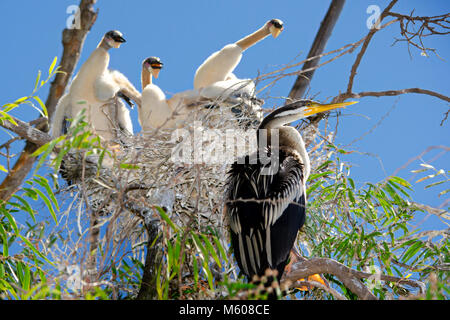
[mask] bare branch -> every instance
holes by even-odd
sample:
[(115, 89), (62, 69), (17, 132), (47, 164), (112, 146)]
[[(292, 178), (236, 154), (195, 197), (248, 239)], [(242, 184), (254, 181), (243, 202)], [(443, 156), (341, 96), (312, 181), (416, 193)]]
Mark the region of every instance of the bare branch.
[(1, 126), (15, 133), (22, 138), (38, 146), (41, 146), (51, 141), (52, 140), (51, 136), (44, 132), (33, 127), (29, 124), (18, 119), (14, 117), (12, 117), (17, 124), (17, 126), (12, 123), (8, 121), (3, 121), (3, 123), (0, 122), (0, 126)]
[[(291, 272), (283, 277), (283, 282), (290, 281), (295, 283), (297, 279), (305, 278), (314, 274), (318, 274), (325, 273), (334, 275), (350, 290), (357, 295), (359, 299), (366, 300), (373, 300), (377, 299), (367, 287), (359, 280), (369, 278), (374, 276), (374, 274), (355, 270), (344, 265), (335, 260), (326, 258), (311, 258), (313, 259), (301, 261), (292, 265)], [(416, 287), (423, 293), (425, 289), (425, 285), (419, 281), (381, 274), (377, 276), (379, 280), (384, 281), (393, 282), (400, 285), (401, 284)]]
[(353, 270), (333, 259), (321, 258), (312, 258), (312, 259), (299, 262), (292, 265), (290, 273), (283, 277), (283, 282), (287, 280), (294, 282), (298, 279), (305, 278), (314, 274), (318, 274), (325, 273), (334, 275), (351, 291), (358, 296), (359, 299), (364, 300), (378, 300), (373, 294), (360, 280), (360, 278), (353, 274)]
[(376, 97), (391, 96), (395, 96), (408, 93), (424, 94), (436, 97), (450, 103), (450, 97), (444, 95), (430, 90), (418, 88), (408, 88), (406, 89), (395, 90), (377, 91), (367, 91), (358, 93), (348, 92), (339, 95), (332, 100), (337, 101), (343, 101), (350, 98), (360, 98), (370, 96)]
[[(401, 42), (407, 42), (408, 46), (408, 52), (410, 44), (420, 50), (423, 55), (427, 55), (427, 51), (434, 52), (437, 56), (436, 49), (426, 47), (423, 42), (423, 38), (434, 35), (445, 35), (450, 34), (450, 13), (431, 17), (425, 16), (412, 16), (412, 12), (410, 16), (392, 12), (388, 12), (388, 15), (397, 18), (400, 22), (400, 32), (404, 39), (396, 39), (394, 43)], [(420, 27), (416, 30), (411, 30), (411, 23), (414, 27), (417, 22), (421, 23)]]
[[(369, 32), (361, 48), (360, 52), (359, 52), (351, 69), (349, 80), (347, 87), (347, 93), (351, 93), (353, 88), (354, 79), (356, 75), (357, 71), (358, 68), (371, 40), (375, 33), (379, 30), (375, 27), (373, 27)], [(396, 3), (399, 0), (392, 0), (389, 4), (383, 11), (380, 16), (378, 21), (377, 24), (380, 25), (381, 21), (386, 17), (391, 9)]]
[[(338, 19), (346, 0), (333, 0), (323, 20), (308, 54), (308, 58), (317, 56), (323, 53), (327, 42)], [(297, 77), (296, 81), (289, 94), (289, 99), (286, 99), (286, 103), (293, 100), (301, 98), (309, 84), (315, 72), (315, 66), (319, 63), (320, 59), (312, 59), (304, 64), (302, 70), (309, 70), (308, 72), (302, 73)]]
[(444, 117), (441, 122), (440, 125), (441, 126), (443, 126), (444, 123), (448, 118), (450, 111), (450, 107), (448, 111), (444, 113)]

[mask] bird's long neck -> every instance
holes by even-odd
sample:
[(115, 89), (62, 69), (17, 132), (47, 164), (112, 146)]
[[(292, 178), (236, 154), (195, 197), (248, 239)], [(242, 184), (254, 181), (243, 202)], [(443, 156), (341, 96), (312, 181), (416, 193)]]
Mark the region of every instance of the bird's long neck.
[(237, 45), (243, 50), (245, 50), (252, 46), (263, 39), (269, 35), (270, 35), (270, 31), (267, 25), (265, 25), (253, 33), (247, 36), (236, 42), (236, 46)]
[(91, 101), (95, 100), (95, 96), (93, 88), (94, 83), (97, 78), (105, 73), (108, 68), (109, 64), (110, 58), (108, 51), (99, 45), (92, 53), (89, 57), (81, 67), (78, 73), (72, 82), (71, 89), (74, 94), (83, 97), (83, 100)]
[(111, 48), (111, 46), (108, 42), (104, 36), (101, 41), (99, 43), (97, 47), (97, 48), (101, 48), (107, 51)]
[(279, 143), (280, 147), (287, 147), (296, 151), (299, 155), (302, 161), (303, 166), (304, 180), (305, 182), (308, 178), (311, 170), (309, 156), (306, 149), (305, 144), (299, 132), (295, 128), (288, 126), (283, 126), (278, 129), (279, 139)]
[(144, 90), (147, 85), (152, 83), (152, 76), (148, 69), (143, 66), (141, 74), (141, 75), (142, 90)]
[[(270, 114), (261, 122), (259, 129), (267, 129), (267, 145), (269, 145), (272, 140), (273, 131), (277, 130), (279, 147), (286, 147), (295, 150), (299, 155), (302, 160), (302, 163), (304, 167), (304, 181), (306, 181), (309, 175), (311, 170), (309, 157), (303, 140), (299, 132), (294, 128), (290, 126), (286, 126), (286, 124), (299, 120), (299, 116), (295, 113), (289, 114), (289, 107), (285, 106)], [(282, 116), (276, 116), (281, 114), (285, 114)]]

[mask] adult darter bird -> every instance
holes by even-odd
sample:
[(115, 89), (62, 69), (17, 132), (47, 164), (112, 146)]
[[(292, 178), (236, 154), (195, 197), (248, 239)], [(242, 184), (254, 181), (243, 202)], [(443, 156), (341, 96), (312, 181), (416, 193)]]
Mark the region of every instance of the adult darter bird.
[(265, 117), (258, 129), (258, 151), (241, 159), (232, 164), (227, 180), (226, 209), (233, 251), (239, 267), (250, 282), (254, 276), (262, 277), (267, 270), (277, 270), (277, 276), (278, 282), (282, 277), (299, 230), (305, 222), (306, 214), (306, 184), (311, 168), (309, 157), (303, 139), (297, 130), (287, 124), (310, 116), (314, 114), (348, 106), (357, 102), (348, 102), (332, 104), (323, 104), (310, 100), (300, 100), (279, 108)]

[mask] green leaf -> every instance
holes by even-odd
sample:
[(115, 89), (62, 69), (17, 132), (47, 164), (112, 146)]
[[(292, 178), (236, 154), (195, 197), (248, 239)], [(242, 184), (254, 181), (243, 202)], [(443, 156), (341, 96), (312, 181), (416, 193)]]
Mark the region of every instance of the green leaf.
[(5, 112), (1, 110), (0, 111), (0, 115), (1, 115), (4, 117), (0, 119), (3, 120), (5, 120), (11, 123), (16, 126), (18, 126), (17, 122), (14, 119), (14, 118)]
[(407, 197), (410, 198), (410, 195), (399, 186), (393, 182), (392, 181), (388, 181), (389, 184), (393, 187), (399, 191)]
[(49, 68), (48, 72), (49, 76), (52, 75), (52, 74), (57, 62), (57, 56), (55, 56), (52, 62), (52, 63)]
[(58, 143), (59, 139), (54, 139), (56, 140), (53, 140), (47, 144), (41, 147), (34, 153), (33, 152), (33, 156), (37, 156), (38, 152), (40, 152), (45, 151), (43, 155), (39, 160), (39, 161), (36, 166), (35, 171), (36, 172), (37, 172), (39, 168), (43, 165), (48, 156), (52, 151), (57, 143)]
[(393, 182), (394, 182), (403, 186), (411, 190), (412, 190), (411, 188), (411, 184), (405, 180), (399, 177), (393, 176), (388, 179)]
[(18, 236), (21, 240), (25, 242), (28, 247), (37, 255), (43, 259), (48, 263), (54, 267), (55, 267), (54, 263), (47, 259), (42, 253), (38, 251), (32, 243), (26, 238), (19, 234), (18, 235)]
[(161, 207), (157, 206), (155, 206), (155, 207), (160, 215), (169, 225), (174, 231), (177, 231), (178, 228), (175, 225), (171, 220), (166, 213)]
[(18, 99), (14, 102), (14, 104), (19, 105), (25, 101), (29, 99), (29, 97), (27, 96), (23, 97), (22, 97)]
[(450, 181), (450, 179), (446, 180), (444, 180), (436, 182), (435, 182), (424, 187), (425, 189), (438, 185), (442, 184), (446, 182)]
[(39, 175), (36, 175), (36, 178), (32, 179), (35, 181), (41, 186), (44, 187), (47, 192), (47, 193), (56, 209), (59, 211), (59, 207), (58, 202), (49, 184), (48, 183), (47, 179)]
[(58, 223), (57, 219), (56, 214), (52, 205), (49, 199), (42, 191), (38, 189), (34, 189), (36, 193), (40, 196), (46, 205), (50, 212), (53, 219), (56, 224)]
[(197, 248), (197, 251), (201, 254), (202, 254), (204, 262), (206, 260), (208, 260), (208, 252), (196, 234), (192, 231), (191, 230), (191, 235)]
[(193, 273), (195, 286), (195, 290), (198, 290), (198, 286), (199, 274), (197, 258), (194, 255), (193, 264)]
[(349, 178), (347, 179), (350, 184), (353, 190), (354, 188), (355, 190), (355, 185), (353, 179)]
[(218, 257), (216, 252), (214, 248), (209, 240), (206, 235), (202, 234), (199, 235), (203, 238), (203, 240), (206, 245), (206, 247), (211, 254), (213, 258), (219, 267), (222, 267), (219, 257)]
[(42, 101), (38, 96), (33, 96), (34, 100), (36, 100), (40, 106), (42, 110), (43, 114), (47, 119), (48, 117), (48, 113), (47, 109), (45, 105)]
[(23, 271), (22, 288), (27, 291), (30, 290), (31, 282), (31, 275), (30, 268), (26, 265), (24, 265)]
[(407, 249), (403, 256), (402, 260), (405, 262), (406, 262), (418, 252), (424, 245), (421, 241), (416, 241), (412, 246)]
[[(2, 253), (3, 257), (8, 257), (9, 255), (9, 248), (8, 237), (6, 232), (1, 223), (0, 224), (0, 235), (2, 239), (3, 247), (3, 251)], [(0, 265), (1, 266), (2, 266), (1, 262)], [(0, 275), (0, 279), (2, 278)]]
[(15, 194), (11, 196), (18, 200), (22, 205), (25, 211), (28, 212), (31, 217), (36, 224), (36, 221), (34, 211), (31, 207), (29, 203), (26, 200), (19, 196)]
[(14, 231), (17, 236), (19, 233), (19, 231), (16, 223), (15, 220), (7, 210), (3, 210), (3, 214), (5, 215)]
[(332, 171), (327, 171), (325, 172), (319, 173), (310, 175), (308, 179), (308, 181), (311, 181), (320, 177), (321, 177), (335, 173)]
[(39, 75), (37, 75), (34, 88), (33, 93), (37, 91), (39, 83), (41, 76), (41, 72), (39, 69), (38, 74)]
[(134, 164), (121, 163), (120, 166), (120, 168), (125, 169), (133, 169), (133, 170), (141, 168), (138, 165)]
[(316, 171), (319, 171), (327, 166), (334, 161), (328, 160), (326, 161), (316, 168)]
[(222, 257), (225, 261), (227, 264), (228, 262), (227, 256), (225, 250), (221, 244), (219, 239), (215, 236), (213, 236), (213, 239), (216, 245), (219, 250)]

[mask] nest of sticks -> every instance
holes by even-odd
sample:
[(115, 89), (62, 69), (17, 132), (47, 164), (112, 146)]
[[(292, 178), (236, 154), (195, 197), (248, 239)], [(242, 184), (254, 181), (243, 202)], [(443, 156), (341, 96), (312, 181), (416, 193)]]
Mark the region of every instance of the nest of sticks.
[[(229, 165), (239, 157), (250, 152), (249, 145), (255, 143), (250, 141), (262, 118), (262, 100), (251, 97), (233, 98), (223, 100), (200, 99), (187, 106), (188, 113), (183, 122), (179, 122), (176, 129), (157, 128), (150, 132), (143, 132), (130, 136), (121, 136), (115, 149), (102, 159), (106, 165), (99, 166), (99, 159), (97, 155), (84, 156), (76, 152), (70, 152), (65, 156), (62, 167), (65, 179), (69, 184), (62, 192), (70, 192), (71, 200), (70, 211), (77, 214), (77, 221), (85, 221), (78, 224), (79, 234), (91, 236), (85, 238), (92, 242), (92, 229), (94, 224), (97, 229), (97, 240), (105, 250), (102, 255), (104, 261), (96, 262), (98, 272), (98, 266), (107, 265), (106, 258), (120, 262), (120, 244), (127, 242), (131, 246), (134, 258), (144, 261), (143, 243), (148, 242), (148, 235), (144, 228), (162, 221), (155, 206), (162, 208), (173, 223), (180, 227), (189, 227), (200, 231), (210, 227), (220, 234), (226, 244), (226, 221), (223, 215), (225, 182)], [(241, 137), (247, 132), (251, 133), (245, 138), (235, 142), (231, 155), (227, 153), (226, 136)]]

